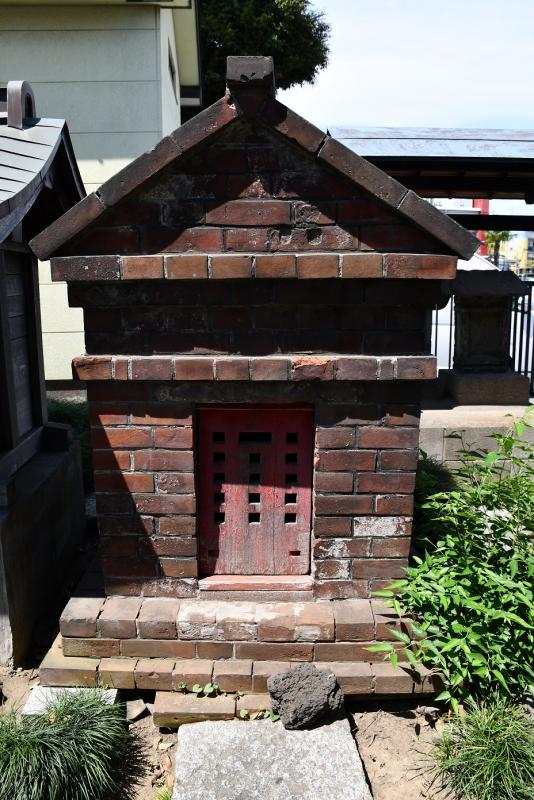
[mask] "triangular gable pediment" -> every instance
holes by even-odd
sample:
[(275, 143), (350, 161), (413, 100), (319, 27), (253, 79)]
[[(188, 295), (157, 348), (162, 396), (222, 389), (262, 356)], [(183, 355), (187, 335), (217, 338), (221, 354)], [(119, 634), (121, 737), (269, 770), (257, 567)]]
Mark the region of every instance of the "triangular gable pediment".
[(206, 251), (294, 251), (304, 247), (324, 250), (367, 250), (453, 254), (468, 258), (479, 244), (469, 232), (373, 165), (298, 116), (274, 98), (247, 87), (242, 96), (231, 84), (229, 94), (161, 141), (155, 148), (139, 157), (32, 241), (32, 246), (39, 259), (53, 255)]

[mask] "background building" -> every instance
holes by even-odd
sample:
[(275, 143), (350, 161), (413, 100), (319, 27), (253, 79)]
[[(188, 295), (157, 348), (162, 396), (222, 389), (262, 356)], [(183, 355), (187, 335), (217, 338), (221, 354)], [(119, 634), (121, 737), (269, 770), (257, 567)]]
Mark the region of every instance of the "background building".
[(503, 255), (503, 260), (507, 263), (508, 267), (516, 272), (522, 277), (526, 277), (534, 275), (534, 232), (526, 231), (517, 233), (509, 242), (503, 243), (502, 247)]
[[(124, 166), (180, 125), (182, 107), (201, 104), (198, 32), (196, 0), (168, 0), (164, 2), (120, 0), (0, 0), (0, 79), (7, 80), (14, 76), (31, 82), (42, 108), (46, 108), (48, 117), (67, 118), (80, 171), (87, 191), (91, 192)], [(71, 358), (83, 349), (83, 321), (80, 309), (68, 309), (65, 284), (51, 284), (49, 264), (40, 264), (40, 283), (45, 371), (47, 383), (71, 379)]]

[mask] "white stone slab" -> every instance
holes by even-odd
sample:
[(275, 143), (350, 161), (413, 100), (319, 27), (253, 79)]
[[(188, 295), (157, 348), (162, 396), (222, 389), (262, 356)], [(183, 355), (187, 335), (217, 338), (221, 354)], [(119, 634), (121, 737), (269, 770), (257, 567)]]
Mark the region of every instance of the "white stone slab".
[[(82, 691), (88, 691), (78, 687), (51, 687), (35, 686), (32, 689), (24, 707), (21, 713), (22, 716), (28, 716), (45, 712), (48, 705), (57, 698), (57, 696), (63, 693), (76, 693)], [(108, 689), (101, 692), (102, 702), (112, 705), (116, 702), (118, 693), (117, 689)]]
[(269, 720), (204, 722), (183, 725), (179, 728), (176, 757), (174, 800), (298, 800), (372, 800), (360, 758), (346, 718), (311, 730), (287, 731), (280, 722), (273, 723)]

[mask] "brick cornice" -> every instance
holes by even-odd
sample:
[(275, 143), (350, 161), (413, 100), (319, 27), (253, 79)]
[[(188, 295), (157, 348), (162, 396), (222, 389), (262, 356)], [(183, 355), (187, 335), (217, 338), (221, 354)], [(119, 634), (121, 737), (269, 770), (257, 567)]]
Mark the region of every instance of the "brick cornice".
[(255, 254), (162, 254), (146, 256), (75, 256), (55, 258), (51, 260), (52, 280), (69, 282), (90, 281), (171, 280), (270, 279), (291, 278), (308, 279), (333, 278), (453, 279), (456, 275), (456, 256), (400, 253), (355, 252), (325, 253), (317, 252), (295, 253), (278, 253)]
[(437, 377), (436, 357), (430, 355), (404, 356), (343, 356), (334, 355), (310, 356), (297, 355), (253, 357), (241, 356), (136, 356), (118, 356), (106, 355), (77, 357), (73, 361), (73, 376), (84, 381), (216, 381), (290, 382), (307, 381), (364, 381), (431, 380)]

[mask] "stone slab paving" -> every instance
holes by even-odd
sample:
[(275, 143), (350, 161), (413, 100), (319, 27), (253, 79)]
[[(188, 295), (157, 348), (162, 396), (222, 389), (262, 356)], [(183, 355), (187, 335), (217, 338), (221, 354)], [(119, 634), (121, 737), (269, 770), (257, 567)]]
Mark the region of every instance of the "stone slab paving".
[[(21, 713), (22, 716), (29, 716), (45, 712), (49, 704), (58, 698), (61, 694), (70, 693), (78, 693), (84, 690), (79, 688), (65, 687), (54, 687), (34, 686)], [(117, 689), (108, 689), (101, 692), (101, 696), (102, 702), (112, 705), (116, 703), (118, 694)]]
[(182, 725), (179, 730), (176, 757), (174, 800), (303, 800), (372, 800), (358, 752), (350, 731), (347, 718), (310, 730), (287, 731), (280, 722), (273, 723), (269, 720), (204, 722)]

